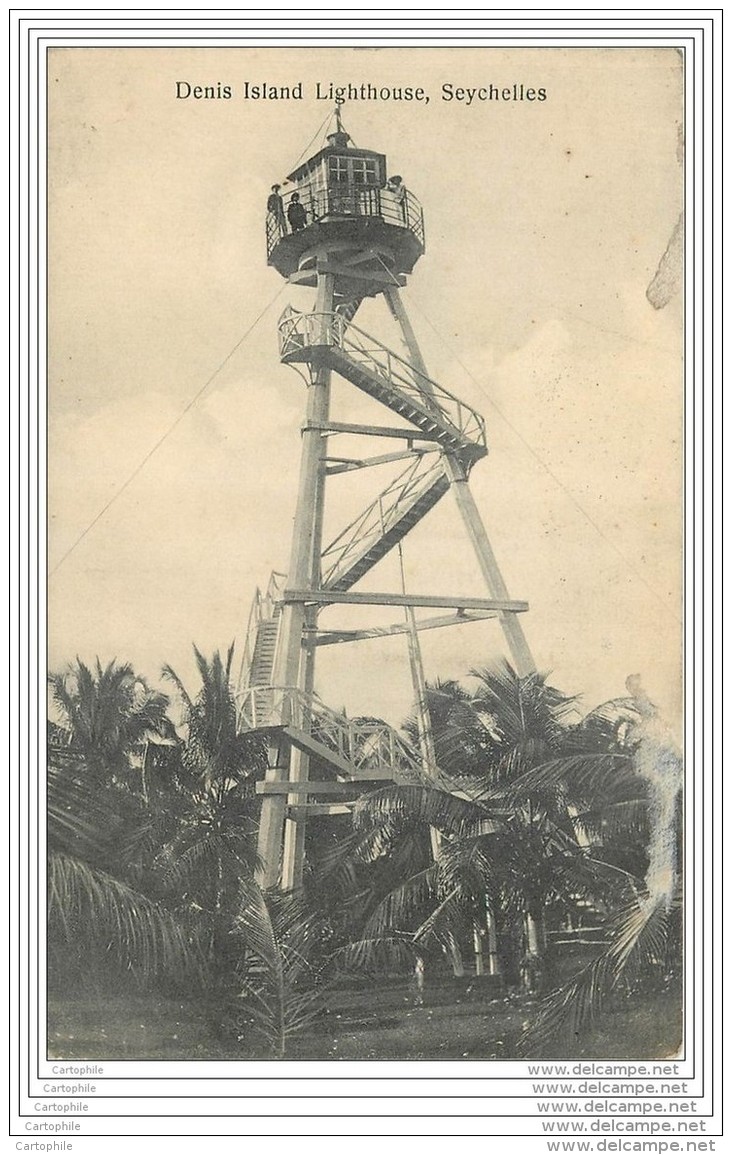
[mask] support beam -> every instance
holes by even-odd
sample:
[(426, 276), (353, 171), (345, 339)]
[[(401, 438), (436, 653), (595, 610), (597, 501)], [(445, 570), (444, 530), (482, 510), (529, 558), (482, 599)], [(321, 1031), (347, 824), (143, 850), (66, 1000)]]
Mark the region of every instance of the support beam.
[(390, 255), (388, 250), (373, 246), (356, 252), (348, 256), (339, 256), (339, 263), (345, 267), (363, 263), (370, 260), (379, 260), (388, 259)]
[[(256, 787), (256, 793), (260, 795), (274, 795), (283, 794), (300, 797), (304, 797), (308, 795), (331, 795), (335, 797), (358, 794), (364, 786), (376, 787), (383, 786), (385, 782), (393, 781), (393, 775), (388, 777), (378, 778), (353, 779), (348, 781), (317, 781), (278, 783), (257, 782)], [(295, 797), (291, 800), (295, 804)]]
[(288, 818), (301, 822), (309, 816), (323, 816), (348, 815), (352, 813), (355, 803), (323, 803), (314, 802), (310, 803), (299, 803), (287, 806), (287, 814)]
[[(408, 650), (415, 702), (416, 717), (422, 768), (427, 778), (435, 777), (437, 773), (437, 763), (431, 719), (427, 698), (427, 689), (414, 610), (413, 606), (405, 606), (404, 611)], [(436, 827), (430, 826), (430, 842), (433, 859), (437, 862), (442, 844), (442, 836)], [(399, 542), (398, 551), (402, 591), (406, 596), (406, 581), (402, 546)]]
[[(382, 289), (392, 284), (394, 280), (394, 274), (381, 272), (377, 270), (362, 270), (355, 266), (331, 262), (324, 267), (323, 272), (333, 276), (341, 277), (360, 282), (371, 282)], [(312, 270), (304, 269), (291, 274), (287, 281), (293, 284), (312, 284), (314, 274)], [(403, 287), (406, 283), (406, 278), (400, 273), (397, 278), (399, 285)]]
[[(290, 812), (286, 810), (282, 860), (282, 887), (286, 890), (292, 890), (302, 885), (305, 844), (305, 821), (298, 821)], [(288, 804), (297, 801), (297, 789), (308, 782), (310, 766), (310, 750), (293, 742), (288, 786), (296, 789), (288, 789)], [(304, 647), (302, 666), (301, 684), (307, 696), (312, 696), (315, 680), (315, 647)], [(301, 641), (315, 634), (317, 627), (317, 608), (310, 606), (305, 608), (305, 616)], [(322, 527), (323, 495), (322, 487), (314, 518), (314, 539), (319, 541)], [(315, 580), (319, 580), (319, 571)], [(283, 785), (275, 782), (275, 786)]]
[(398, 452), (362, 459), (328, 457), (325, 461), (325, 468), (328, 475), (333, 475), (357, 470), (417, 457), (421, 457), (428, 453), (436, 453), (436, 447), (415, 449), (408, 449)]
[[(322, 515), (325, 477), (321, 462), (327, 453), (327, 438), (322, 436), (319, 428), (328, 422), (330, 403), (330, 370), (321, 366), (313, 375), (308, 389), (306, 423), (302, 436), (298, 499), (295, 516), (289, 569), (290, 580), (298, 584), (312, 583), (322, 550)], [(303, 834), (286, 821), (286, 797), (276, 795), (263, 798), (259, 830), (258, 853), (261, 865), (257, 879), (264, 888), (276, 886), (280, 880), (285, 888), (292, 886), (301, 868)], [(303, 601), (283, 606), (274, 680), (277, 685), (303, 685), (302, 678), (311, 683), (313, 676), (314, 647), (307, 650), (303, 661), (302, 637), (308, 621), (309, 612)], [(307, 778), (306, 751), (291, 747), (279, 736), (271, 745), (266, 782), (278, 782)], [(334, 277), (318, 268), (317, 315), (329, 315), (333, 308)], [(286, 724), (298, 720), (286, 717), (281, 720)]]
[[(508, 598), (508, 590), (501, 573), (473, 494), (469, 487), (464, 467), (455, 454), (445, 454), (444, 460), (446, 472), (461, 515), (472, 544), (486, 584), (492, 595), (499, 599)], [(500, 622), (517, 674), (524, 676), (535, 671), (536, 667), (520, 622), (513, 613), (503, 612), (500, 616)]]
[(391, 313), (399, 326), (405, 346), (409, 355), (409, 360), (414, 369), (420, 374), (420, 379), (415, 379), (418, 386), (424, 393), (426, 387), (432, 397), (432, 391), (429, 387), (430, 377), (410, 321), (404, 306), (397, 286), (392, 283), (392, 287), (384, 293)]
[[(398, 623), (385, 627), (376, 627), (360, 630), (343, 630), (321, 631), (310, 644), (318, 646), (340, 644), (353, 641), (367, 640), (381, 637), (405, 634), (408, 629), (406, 623)], [(417, 620), (415, 624), (416, 631), (435, 629), (470, 622), (494, 619), (497, 615), (497, 611), (463, 611), (453, 614), (427, 619)]]
[[(489, 592), (497, 599), (508, 599), (509, 595), (472, 493), (469, 489), (465, 467), (455, 453), (445, 453), (445, 469)], [(521, 676), (535, 671), (536, 667), (521, 625), (514, 612), (501, 612), (500, 618), (505, 638), (517, 672)], [(427, 377), (427, 368), (397, 287), (387, 290), (385, 295), (392, 314), (399, 325), (413, 365)]]
[(397, 438), (409, 441), (426, 441), (435, 442), (439, 438), (433, 433), (425, 432), (415, 427), (392, 427), (378, 426), (355, 423), (348, 423), (328, 421), (315, 426), (308, 423), (303, 425), (303, 431), (316, 428), (323, 433), (343, 433), (361, 435), (372, 437)]
[(413, 594), (403, 595), (391, 593), (358, 593), (325, 589), (308, 590), (304, 589), (287, 589), (282, 592), (281, 600), (284, 605), (299, 604), (340, 604), (405, 606), (438, 608), (443, 607), (471, 610), (489, 610), (509, 614), (523, 613), (528, 610), (528, 602), (505, 599), (470, 598), (447, 595), (421, 595)]

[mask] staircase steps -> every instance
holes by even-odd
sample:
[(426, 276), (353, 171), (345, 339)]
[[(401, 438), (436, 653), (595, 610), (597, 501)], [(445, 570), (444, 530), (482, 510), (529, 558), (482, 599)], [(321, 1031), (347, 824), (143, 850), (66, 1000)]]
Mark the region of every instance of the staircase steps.
[(279, 615), (275, 614), (272, 618), (262, 620), (258, 627), (249, 682), (250, 686), (258, 686), (271, 685), (279, 625)]
[(415, 494), (413, 501), (394, 511), (391, 519), (387, 518), (381, 535), (374, 539), (366, 539), (361, 545), (361, 549), (352, 556), (346, 556), (331, 572), (323, 571), (323, 588), (341, 591), (349, 590), (357, 582), (409, 533), (411, 529), (429, 512), (449, 489), (449, 481), (444, 473), (437, 476), (428, 487)]
[(453, 452), (474, 451), (479, 457), (485, 453), (483, 447), (473, 444), (446, 416), (436, 413), (430, 406), (430, 397), (424, 393), (424, 405), (401, 392), (386, 374), (377, 372), (372, 366), (360, 363), (338, 346), (330, 345), (320, 349), (321, 356), (328, 366), (370, 396), (409, 421), (424, 432), (430, 434), (447, 450)]
[(339, 304), (336, 309), (337, 313), (350, 323), (355, 316), (362, 302), (366, 298), (362, 297), (357, 297), (349, 301)]
[(286, 363), (302, 361), (330, 368), (370, 396), (409, 421), (440, 444), (446, 451), (468, 455), (475, 459), (486, 454), (483, 421), (476, 412), (382, 343), (351, 324), (351, 318), (358, 305), (353, 301), (341, 304), (332, 315), (332, 325), (323, 314), (303, 314), (291, 309), (286, 310), (280, 321), (280, 357)]

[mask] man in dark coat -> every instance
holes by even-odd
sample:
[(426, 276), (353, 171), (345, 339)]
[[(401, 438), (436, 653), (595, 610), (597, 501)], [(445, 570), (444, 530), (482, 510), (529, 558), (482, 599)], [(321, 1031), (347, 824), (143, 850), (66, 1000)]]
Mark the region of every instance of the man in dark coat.
[(297, 232), (305, 228), (307, 221), (305, 210), (300, 203), (299, 194), (295, 192), (292, 194), (287, 211), (287, 218), (293, 232)]

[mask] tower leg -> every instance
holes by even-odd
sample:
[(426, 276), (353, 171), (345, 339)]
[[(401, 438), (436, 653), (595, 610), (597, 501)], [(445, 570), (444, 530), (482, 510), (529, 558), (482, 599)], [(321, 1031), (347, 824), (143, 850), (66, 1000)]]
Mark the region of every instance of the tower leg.
[[(433, 776), (437, 765), (431, 719), (429, 709), (424, 671), (414, 610), (412, 606), (405, 606), (405, 620), (408, 651), (415, 703), (418, 735), (422, 764), (426, 775)], [(430, 842), (433, 859), (438, 857), (442, 842), (440, 832), (434, 827), (430, 827)], [(406, 582), (401, 542), (398, 546), (402, 592), (406, 594)]]
[[(467, 480), (463, 466), (455, 455), (445, 453), (444, 460), (445, 468), (461, 515), (474, 549), (491, 598), (508, 600), (510, 596), (500, 571), (479, 511)], [(535, 671), (536, 667), (519, 619), (515, 613), (501, 612), (498, 617), (518, 676), (524, 676)]]
[[(281, 885), (284, 890), (296, 889), (302, 886), (305, 849), (306, 819), (285, 817), (283, 844)], [(315, 646), (306, 642), (314, 631), (317, 623), (317, 610), (310, 606), (306, 612), (305, 628), (306, 632), (303, 665), (302, 689), (308, 699), (314, 691), (315, 669)], [(309, 773), (309, 759), (308, 754), (294, 747), (291, 753), (289, 781), (294, 782), (308, 781)], [(288, 796), (288, 802), (298, 802), (303, 800), (295, 796)]]
[[(306, 424), (303, 430), (298, 494), (288, 575), (288, 583), (298, 589), (308, 588), (318, 565), (322, 548), (322, 519), (325, 477), (323, 469), (326, 441), (318, 427), (327, 422), (330, 408), (330, 370), (319, 367), (312, 376), (308, 389)], [(262, 802), (258, 846), (261, 865), (258, 880), (265, 888), (275, 886), (279, 883), (288, 888), (301, 879), (304, 836), (304, 824), (294, 822), (288, 833), (286, 862), (281, 864), (285, 830), (287, 797), (283, 795), (264, 795)], [(311, 694), (314, 675), (314, 655), (308, 649), (308, 659), (303, 662), (303, 637), (306, 626), (305, 608), (300, 602), (283, 606), (274, 682), (277, 687), (296, 687)], [(293, 747), (288, 760), (280, 742), (271, 747), (266, 782), (306, 780), (308, 771), (307, 759)], [(334, 277), (318, 269), (316, 313), (331, 313), (333, 309)], [(283, 725), (300, 721), (285, 714), (282, 718)]]
[[(262, 802), (258, 835), (258, 853), (260, 864), (257, 874), (257, 881), (264, 889), (276, 886), (279, 880), (280, 860), (280, 847), (285, 815), (285, 796), (264, 796)], [(264, 777), (267, 782), (277, 782), (286, 780), (289, 763), (289, 751), (286, 741), (270, 743), (268, 755), (268, 768)]]
[(428, 371), (420, 350), (414, 331), (397, 287), (391, 287), (385, 290), (385, 296), (390, 312), (399, 325), (412, 365), (424, 376), (429, 377)]
[[(500, 571), (479, 511), (469, 487), (466, 473), (457, 455), (445, 453), (443, 458), (447, 475), (461, 515), (474, 549), (485, 581), (492, 598), (508, 600), (510, 596)], [(521, 676), (534, 672), (536, 667), (517, 614), (504, 612), (498, 616), (517, 673)], [(397, 321), (414, 367), (427, 377), (428, 372), (398, 289), (394, 287), (386, 290), (385, 294), (391, 313)]]

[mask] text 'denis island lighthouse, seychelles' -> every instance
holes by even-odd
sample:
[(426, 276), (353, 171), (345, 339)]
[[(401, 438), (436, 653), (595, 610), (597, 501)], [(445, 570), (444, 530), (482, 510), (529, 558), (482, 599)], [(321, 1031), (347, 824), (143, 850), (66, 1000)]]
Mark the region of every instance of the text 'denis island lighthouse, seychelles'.
[[(306, 852), (306, 826), (309, 816), (347, 813), (360, 793), (389, 783), (425, 781), (437, 777), (418, 639), (420, 631), (475, 619), (495, 618), (503, 631), (514, 666), (521, 675), (534, 669), (519, 616), (528, 606), (509, 597), (467, 480), (472, 468), (487, 453), (484, 422), (478, 413), (429, 376), (399, 291), (425, 248), (422, 207), (398, 176), (387, 179), (385, 155), (353, 146), (336, 110), (336, 124), (325, 145), (288, 175), (286, 195), (274, 184), (266, 211), (267, 262), (292, 284), (314, 289), (314, 311), (305, 313), (287, 307), (279, 322), (280, 359), (298, 368), (307, 384), (296, 511), (287, 576), (274, 575), (265, 594), (257, 594), (252, 612), (238, 700), (239, 728), (265, 730), (269, 740), (269, 768), (259, 789), (263, 796), (258, 845), (263, 885), (289, 889), (301, 885)], [(385, 723), (374, 719), (351, 719), (324, 706), (314, 690), (318, 647), (341, 644), (345, 658), (354, 643), (392, 634), (404, 634), (417, 707), (418, 751)], [(405, 591), (358, 592), (360, 579), (390, 553), (449, 490), (481, 568), (487, 596), (420, 595)], [(356, 469), (363, 478), (365, 507), (332, 541), (324, 540), (323, 525), (328, 487)], [(331, 411), (331, 381), (334, 374), (384, 407), (383, 423), (361, 425)], [(354, 321), (365, 298), (382, 298), (401, 332), (403, 352), (393, 351)], [(327, 610), (338, 605), (398, 607), (398, 621), (379, 627), (327, 629)], [(369, 487), (369, 466), (393, 463), (395, 476), (380, 493)], [(359, 443), (372, 445), (375, 438), (383, 439), (381, 454), (359, 457)], [(342, 448), (344, 435), (354, 444), (346, 456)], [(329, 447), (338, 434), (338, 457)], [(415, 610), (438, 612), (417, 618)]]

